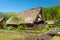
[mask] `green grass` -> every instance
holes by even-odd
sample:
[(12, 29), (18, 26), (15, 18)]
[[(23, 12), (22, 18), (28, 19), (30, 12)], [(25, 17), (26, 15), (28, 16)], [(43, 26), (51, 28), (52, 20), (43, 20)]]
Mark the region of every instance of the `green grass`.
[(49, 29), (54, 28), (60, 28), (60, 26), (53, 27), (55, 26), (52, 25), (47, 25), (49, 26), (46, 26), (41, 30), (42, 29), (38, 30), (24, 30), (19, 27), (19, 29), (14, 29), (16, 30), (10, 28), (12, 27), (9, 27), (9, 29), (2, 29), (0, 30), (5, 30), (18, 32), (23, 32), (30, 33), (37, 34), (49, 31)]
[(28, 33), (39, 34), (45, 32), (47, 32), (49, 30), (48, 27), (43, 28), (45, 29), (39, 30), (21, 30), (17, 32), (24, 32)]
[(29, 33), (38, 34), (48, 31), (48, 27), (46, 27), (41, 30), (20, 30), (16, 29), (18, 30), (15, 30), (11, 29), (13, 30), (4, 29), (0, 29), (1, 30), (11, 31), (16, 32), (24, 32)]
[[(20, 35), (16, 34), (6, 33), (0, 32), (0, 40), (24, 40), (25, 38), (25, 36), (24, 35)], [(41, 33), (46, 32), (50, 29), (49, 27), (45, 27), (41, 30), (19, 30), (21, 31), (15, 30), (7, 30), (6, 31), (19, 32), (23, 32), (30, 33), (37, 34)], [(59, 39), (60, 40), (60, 38), (59, 36), (55, 36), (51, 39), (54, 40), (55, 40)], [(4, 30), (6, 29), (0, 29), (0, 30)], [(59, 25), (59, 27), (60, 27), (60, 26)]]
[(24, 38), (24, 35), (19, 35), (15, 34), (7, 33), (0, 32), (0, 40), (24, 40), (25, 36)]

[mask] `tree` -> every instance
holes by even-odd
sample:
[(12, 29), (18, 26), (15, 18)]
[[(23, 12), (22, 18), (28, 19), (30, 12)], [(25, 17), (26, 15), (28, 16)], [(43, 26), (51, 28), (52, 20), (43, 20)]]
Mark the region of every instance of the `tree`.
[(44, 8), (44, 14), (45, 20), (60, 20), (60, 6), (58, 6), (60, 5), (51, 7), (47, 8)]
[(0, 12), (0, 18), (5, 16), (3, 12)]
[(57, 8), (53, 8), (49, 9), (51, 10), (51, 18), (52, 20), (56, 19), (57, 14), (56, 9)]
[(57, 19), (60, 20), (60, 7), (58, 7), (57, 12)]
[(44, 11), (45, 20), (51, 20), (51, 12), (49, 8), (45, 8)]

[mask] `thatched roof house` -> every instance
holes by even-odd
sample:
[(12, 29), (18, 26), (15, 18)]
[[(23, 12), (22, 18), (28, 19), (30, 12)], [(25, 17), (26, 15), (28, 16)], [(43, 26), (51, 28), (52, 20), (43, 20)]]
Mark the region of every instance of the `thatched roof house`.
[[(17, 16), (23, 18), (25, 20), (21, 21), (20, 22), (18, 21), (18, 24), (22, 24), (22, 23), (34, 23), (34, 22), (37, 19), (38, 16), (40, 16), (40, 20), (43, 20), (43, 18), (42, 18), (43, 16), (41, 16), (43, 14), (41, 13), (42, 12), (42, 9), (41, 8), (35, 8), (35, 9), (27, 10), (27, 11), (21, 12), (17, 14)], [(13, 17), (10, 18), (7, 20), (6, 24), (16, 24), (16, 21), (13, 20)], [(11, 20), (13, 20), (12, 22)], [(40, 14), (40, 15), (39, 15)], [(39, 20), (39, 19), (38, 19)]]
[[(37, 24), (44, 23), (43, 20), (42, 8), (36, 8), (22, 12), (18, 13), (15, 18), (15, 19), (12, 17), (7, 20), (6, 24), (11, 25), (15, 25), (16, 27), (16, 24), (25, 24), (29, 27), (33, 27), (34, 28), (33, 26), (35, 25), (32, 24)], [(20, 20), (21, 19), (23, 20)], [(37, 26), (38, 25), (36, 25), (36, 26)], [(28, 28), (27, 27), (27, 29), (28, 29)]]
[(41, 11), (41, 8), (37, 8), (35, 9), (30, 10), (23, 12), (22, 12), (19, 14), (18, 15), (26, 19), (23, 21), (26, 23), (32, 23), (36, 20), (37, 16), (37, 14), (38, 16)]

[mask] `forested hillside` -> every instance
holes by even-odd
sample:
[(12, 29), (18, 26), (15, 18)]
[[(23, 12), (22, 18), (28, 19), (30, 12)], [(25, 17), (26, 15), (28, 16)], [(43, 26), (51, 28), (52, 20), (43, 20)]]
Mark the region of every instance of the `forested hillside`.
[(44, 10), (44, 14), (45, 20), (60, 20), (60, 4), (59, 6), (55, 6), (46, 8), (42, 9)]

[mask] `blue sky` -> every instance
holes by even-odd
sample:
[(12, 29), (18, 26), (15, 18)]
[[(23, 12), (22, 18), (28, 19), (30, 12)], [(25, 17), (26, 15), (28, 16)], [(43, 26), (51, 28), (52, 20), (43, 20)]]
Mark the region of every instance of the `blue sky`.
[(32, 8), (42, 7), (40, 6), (44, 7), (48, 7), (58, 5), (60, 5), (60, 0), (0, 0), (0, 12), (20, 12), (31, 9)]

